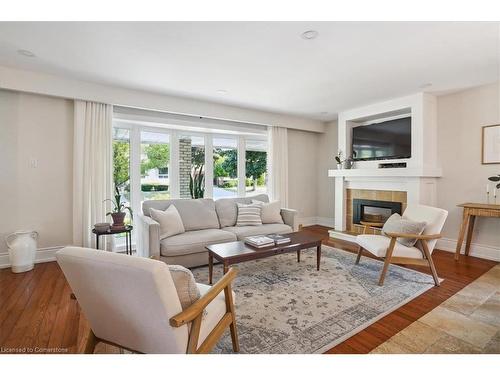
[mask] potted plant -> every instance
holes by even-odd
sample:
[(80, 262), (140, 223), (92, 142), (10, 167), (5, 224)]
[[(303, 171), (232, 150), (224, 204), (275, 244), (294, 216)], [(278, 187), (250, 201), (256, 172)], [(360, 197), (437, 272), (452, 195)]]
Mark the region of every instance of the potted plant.
[(342, 159), (342, 154), (343, 156), (342, 150), (339, 150), (335, 158), (337, 165), (337, 169), (342, 169), (345, 159)]
[(107, 213), (106, 216), (110, 215), (113, 220), (113, 227), (118, 228), (124, 228), (124, 221), (126, 213), (125, 211), (128, 210), (131, 216), (133, 215), (131, 208), (125, 205), (125, 202), (122, 202), (121, 194), (120, 193), (118, 187), (115, 186), (115, 192), (114, 199), (107, 199), (103, 202), (110, 201), (113, 205), (113, 211)]

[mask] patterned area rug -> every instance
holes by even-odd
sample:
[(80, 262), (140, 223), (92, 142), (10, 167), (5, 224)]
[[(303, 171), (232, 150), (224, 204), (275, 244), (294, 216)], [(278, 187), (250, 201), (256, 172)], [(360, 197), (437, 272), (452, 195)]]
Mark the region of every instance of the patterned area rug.
[[(302, 251), (301, 262), (297, 263), (296, 254), (285, 254), (237, 265), (239, 272), (234, 285), (237, 323), (241, 353), (321, 353), (333, 347), (434, 286), (432, 276), (393, 265), (389, 267), (384, 286), (378, 286), (378, 280), (383, 262), (363, 257), (359, 265), (355, 265), (355, 254), (323, 245), (322, 252), (321, 271), (316, 271), (316, 257), (314, 249)], [(231, 340), (228, 331), (213, 352), (217, 353), (232, 353)], [(208, 267), (192, 269), (197, 282), (208, 283)], [(214, 282), (222, 276), (222, 265), (214, 265)]]

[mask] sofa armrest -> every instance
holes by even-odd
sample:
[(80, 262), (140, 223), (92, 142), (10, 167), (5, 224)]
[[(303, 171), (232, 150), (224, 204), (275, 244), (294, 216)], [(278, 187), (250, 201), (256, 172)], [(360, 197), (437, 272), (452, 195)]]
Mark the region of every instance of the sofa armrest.
[(137, 219), (139, 226), (138, 240), (137, 247), (137, 252), (139, 256), (157, 259), (159, 259), (160, 255), (160, 226), (158, 222), (149, 217), (142, 214), (137, 215)]
[(294, 232), (298, 230), (298, 224), (296, 218), (298, 214), (297, 210), (285, 208), (281, 208), (281, 215), (285, 224), (291, 226)]

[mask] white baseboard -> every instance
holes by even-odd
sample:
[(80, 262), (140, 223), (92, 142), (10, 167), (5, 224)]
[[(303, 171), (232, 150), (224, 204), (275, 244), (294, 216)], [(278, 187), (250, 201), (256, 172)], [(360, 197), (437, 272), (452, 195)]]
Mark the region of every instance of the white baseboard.
[(331, 227), (333, 228), (334, 224), (334, 218), (324, 217), (299, 217), (297, 222), (303, 226), (320, 225), (324, 226)]
[[(37, 249), (35, 259), (35, 263), (51, 262), (56, 260), (55, 255), (56, 252), (65, 246), (56, 246), (54, 247), (41, 248)], [(11, 266), (9, 257), (8, 253), (0, 253), (0, 269), (7, 268)]]
[[(497, 261), (500, 261), (500, 247), (489, 246), (475, 243), (471, 243), (469, 255), (476, 257)], [(456, 248), (457, 243), (457, 239), (442, 238), (437, 241), (436, 248), (438, 249), (448, 251), (454, 253)], [(463, 255), (465, 247), (465, 240), (461, 251)]]

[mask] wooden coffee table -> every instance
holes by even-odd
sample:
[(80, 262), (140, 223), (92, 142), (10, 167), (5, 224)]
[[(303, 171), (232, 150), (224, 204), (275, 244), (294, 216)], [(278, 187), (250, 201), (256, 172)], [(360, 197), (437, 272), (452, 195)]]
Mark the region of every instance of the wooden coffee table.
[(317, 263), (317, 270), (320, 270), (321, 249), (322, 237), (315, 234), (303, 232), (296, 232), (283, 235), (292, 239), (291, 242), (280, 245), (275, 245), (259, 249), (246, 244), (242, 241), (231, 242), (211, 245), (206, 246), (209, 254), (209, 284), (212, 284), (213, 268), (214, 258), (222, 263), (224, 274), (228, 271), (229, 266), (235, 264), (290, 252), (297, 252), (297, 261), (300, 262), (300, 254), (301, 250), (316, 247)]

